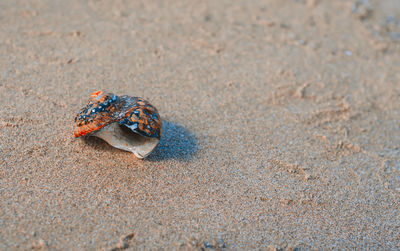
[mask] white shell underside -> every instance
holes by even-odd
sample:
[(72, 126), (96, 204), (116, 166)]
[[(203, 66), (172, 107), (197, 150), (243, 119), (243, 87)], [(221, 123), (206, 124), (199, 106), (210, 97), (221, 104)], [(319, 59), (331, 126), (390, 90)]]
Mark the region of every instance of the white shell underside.
[(104, 140), (109, 144), (116, 148), (131, 152), (138, 158), (144, 158), (150, 154), (159, 143), (159, 138), (151, 138), (142, 136), (128, 129), (123, 130), (118, 123), (113, 123), (104, 127), (92, 135), (100, 138)]

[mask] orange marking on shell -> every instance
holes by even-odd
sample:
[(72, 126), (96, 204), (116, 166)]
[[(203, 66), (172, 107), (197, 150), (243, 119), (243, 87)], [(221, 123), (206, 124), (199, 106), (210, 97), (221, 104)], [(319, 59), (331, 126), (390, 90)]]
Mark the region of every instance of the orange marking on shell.
[(79, 137), (83, 136), (92, 132), (100, 129), (104, 127), (109, 124), (105, 124), (94, 127), (90, 127), (89, 125), (87, 125), (80, 127), (76, 128), (74, 132), (74, 137)]
[(103, 91), (99, 90), (101, 91), (97, 91), (91, 94), (91, 98), (94, 98), (99, 96), (103, 94)]

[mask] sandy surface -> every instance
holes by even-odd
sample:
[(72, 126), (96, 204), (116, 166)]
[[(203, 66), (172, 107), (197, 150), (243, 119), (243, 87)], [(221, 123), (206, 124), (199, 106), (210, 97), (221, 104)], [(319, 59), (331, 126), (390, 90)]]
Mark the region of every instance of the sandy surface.
[[(319, 0), (223, 1), (56, 1), (52, 0), (22, 1), (0, 1), (0, 250), (38, 248), (54, 250), (164, 248), (225, 248), (234, 250), (243, 248), (310, 249), (329, 248), (400, 249), (400, 241), (400, 4), (399, 0), (341, 1)], [(147, 160), (138, 160), (132, 154), (115, 149), (98, 139), (73, 139), (73, 117), (96, 89), (144, 97), (157, 107), (165, 122), (162, 143)]]

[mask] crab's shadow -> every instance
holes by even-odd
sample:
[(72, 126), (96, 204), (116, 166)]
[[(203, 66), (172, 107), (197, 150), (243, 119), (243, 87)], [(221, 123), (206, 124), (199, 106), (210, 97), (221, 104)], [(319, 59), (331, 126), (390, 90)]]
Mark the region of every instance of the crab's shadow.
[[(186, 161), (190, 159), (194, 156), (198, 149), (198, 143), (194, 134), (183, 126), (177, 123), (169, 121), (163, 121), (163, 127), (162, 136), (159, 144), (154, 150), (145, 160), (152, 161), (160, 161), (170, 159), (175, 159), (183, 161)], [(96, 137), (89, 136), (87, 137), (83, 137), (84, 142), (88, 145), (97, 149), (102, 150), (115, 152), (120, 150), (113, 147), (101, 139)]]
[(153, 153), (147, 158), (150, 161), (159, 161), (167, 159), (171, 159), (188, 160), (194, 156), (198, 149), (198, 142), (194, 134), (183, 126), (177, 123), (169, 121), (163, 121), (163, 130), (161, 139), (159, 145), (155, 148)]

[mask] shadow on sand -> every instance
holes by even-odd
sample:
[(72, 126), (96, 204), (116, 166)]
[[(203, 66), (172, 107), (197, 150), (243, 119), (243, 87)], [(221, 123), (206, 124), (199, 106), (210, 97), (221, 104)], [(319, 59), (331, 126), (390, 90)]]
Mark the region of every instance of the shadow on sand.
[(163, 121), (163, 131), (161, 139), (159, 144), (151, 155), (149, 155), (148, 160), (153, 161), (159, 161), (167, 159), (171, 159), (188, 160), (194, 156), (198, 149), (198, 143), (196, 139), (194, 134), (181, 125), (174, 122), (167, 121)]
[[(195, 137), (195, 135), (181, 125), (174, 122), (163, 120), (163, 130), (161, 139), (159, 144), (149, 156), (144, 160), (153, 161), (160, 161), (170, 159), (175, 159), (183, 161), (187, 161), (194, 156), (198, 149), (198, 143)], [(112, 152), (120, 150), (113, 147), (101, 139), (93, 136), (89, 136), (87, 137), (83, 137), (84, 142), (91, 147), (95, 148), (97, 150), (110, 151)]]

